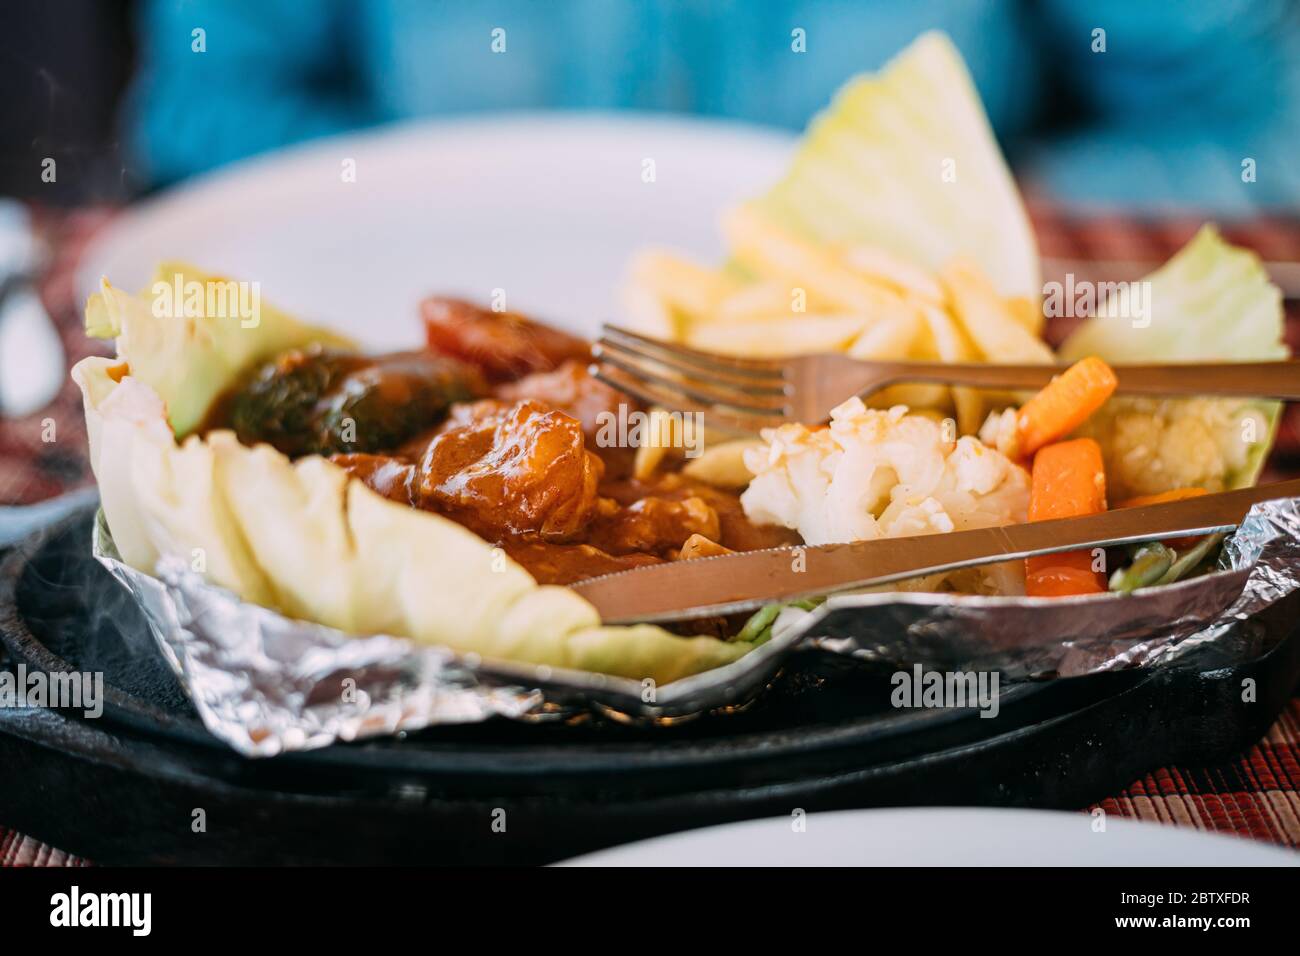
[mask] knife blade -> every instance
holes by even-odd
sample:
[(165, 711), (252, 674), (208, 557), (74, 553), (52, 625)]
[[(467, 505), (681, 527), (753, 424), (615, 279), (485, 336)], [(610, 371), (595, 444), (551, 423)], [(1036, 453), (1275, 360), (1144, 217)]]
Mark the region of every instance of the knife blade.
[(887, 583), (936, 572), (1041, 554), (1230, 530), (1240, 524), (1252, 505), (1267, 500), (1300, 496), (1300, 478), (1289, 481), (1094, 515), (955, 532), (827, 545), (778, 548), (659, 564), (597, 577), (576, 583), (571, 587), (596, 607), (604, 623), (662, 622), (754, 610), (768, 603), (823, 596), (838, 591)]

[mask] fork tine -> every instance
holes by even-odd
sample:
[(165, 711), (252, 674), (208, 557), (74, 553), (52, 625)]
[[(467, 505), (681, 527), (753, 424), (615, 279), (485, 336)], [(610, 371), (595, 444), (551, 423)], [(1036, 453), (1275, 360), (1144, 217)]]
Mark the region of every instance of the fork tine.
[(623, 345), (625, 349), (662, 356), (662, 361), (668, 364), (687, 365), (712, 373), (724, 372), (748, 379), (782, 380), (784, 363), (765, 359), (751, 359), (728, 356), (698, 350), (657, 340), (623, 328), (607, 324), (602, 327), (601, 341), (611, 340)]
[(701, 402), (729, 404), (746, 407), (763, 413), (784, 414), (787, 401), (785, 386), (728, 379), (696, 370), (679, 368), (638, 352), (627, 350), (611, 341), (597, 344), (592, 353), (596, 360), (617, 366), (631, 374), (682, 392)]
[(603, 336), (593, 344), (593, 353), (597, 358), (608, 353), (670, 374), (680, 381), (695, 382), (707, 381), (743, 395), (784, 396), (786, 391), (784, 378), (776, 375), (759, 377), (747, 374), (736, 374), (725, 368), (704, 368), (689, 359), (684, 363), (668, 350), (653, 350), (607, 336)]
[(749, 432), (756, 432), (763, 428), (777, 426), (784, 423), (784, 417), (767, 413), (756, 414), (744, 408), (722, 404), (702, 404), (685, 397), (679, 392), (667, 391), (659, 386), (636, 377), (611, 364), (591, 366), (590, 372), (595, 378), (616, 389), (631, 395), (650, 405), (657, 405), (676, 410), (704, 413), (721, 426)]
[(784, 403), (760, 404), (748, 400), (749, 396), (737, 393), (715, 391), (663, 375), (605, 352), (597, 361), (598, 370), (606, 375), (615, 370), (629, 379), (639, 382), (643, 388), (653, 388), (666, 399), (657, 403), (672, 408), (681, 408), (687, 403), (704, 410), (722, 409), (732, 414), (750, 415), (774, 420), (783, 419), (788, 415)]

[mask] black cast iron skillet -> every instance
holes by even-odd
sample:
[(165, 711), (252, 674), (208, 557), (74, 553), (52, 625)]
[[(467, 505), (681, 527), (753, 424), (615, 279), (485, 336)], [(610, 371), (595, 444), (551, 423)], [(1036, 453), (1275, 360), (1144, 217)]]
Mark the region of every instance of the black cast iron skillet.
[[(499, 719), (258, 760), (243, 759), (206, 732), (153, 643), (139, 609), (89, 554), (92, 510), (73, 515), (9, 553), (0, 570), (0, 635), (9, 668), (103, 672), (107, 703), (99, 720), (53, 710), (0, 709), (0, 822), (104, 863), (373, 863), (544, 862), (647, 836), (751, 817), (883, 805), (996, 805), (1077, 808), (1114, 792), (1157, 765), (1221, 760), (1258, 739), (1281, 710), (1300, 675), (1300, 601), (1288, 600), (1211, 648), (1169, 666), (1004, 686), (996, 719), (968, 710), (897, 710), (890, 706), (892, 665), (868, 665), (817, 652), (796, 652), (770, 687), (744, 708), (666, 727), (630, 727), (596, 716), (564, 723), (524, 724)], [(1245, 680), (1254, 680), (1254, 700), (1242, 700)]]

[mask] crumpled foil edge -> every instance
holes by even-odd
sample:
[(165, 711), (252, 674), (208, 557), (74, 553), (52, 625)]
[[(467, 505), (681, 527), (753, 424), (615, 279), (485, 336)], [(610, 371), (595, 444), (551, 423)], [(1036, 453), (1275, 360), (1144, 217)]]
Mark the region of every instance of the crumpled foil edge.
[(593, 710), (618, 719), (668, 722), (743, 703), (769, 683), (788, 651), (800, 646), (900, 664), (998, 670), (1009, 678), (1076, 675), (1161, 662), (1223, 635), (1228, 629), (1300, 587), (1300, 499), (1280, 499), (1258, 505), (1225, 544), (1220, 570), (1191, 580), (1121, 595), (1044, 599), (891, 592), (834, 596), (812, 612), (785, 609), (770, 641), (731, 664), (656, 688), (626, 678), (490, 660), (389, 635), (356, 636), (257, 606), (207, 582), (180, 558), (166, 556), (151, 576), (122, 562), (101, 511), (96, 518), (93, 556), (131, 593), (145, 614), (151, 633), (209, 731), (245, 756), (259, 757), (447, 724), (475, 722), (494, 717), (533, 721), (562, 719)]

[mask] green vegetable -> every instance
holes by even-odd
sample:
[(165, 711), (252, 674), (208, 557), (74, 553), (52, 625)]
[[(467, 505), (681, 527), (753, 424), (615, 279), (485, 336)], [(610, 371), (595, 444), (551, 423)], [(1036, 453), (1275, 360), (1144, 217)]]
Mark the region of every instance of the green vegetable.
[(759, 636), (769, 632), (772, 625), (784, 605), (780, 604), (769, 604), (761, 608), (749, 618), (733, 640), (745, 642), (754, 642), (758, 640)]
[(99, 482), (103, 512), (123, 560), (151, 574), (161, 553), (204, 556), (206, 579), (248, 600), (355, 634), (390, 634), (493, 659), (579, 669), (663, 684), (740, 659), (754, 645), (705, 637), (678, 637), (654, 625), (602, 626), (595, 609), (570, 588), (538, 585), (521, 566), (501, 558), (492, 545), (449, 519), (385, 499), (327, 460), (313, 455), (294, 462), (266, 444), (250, 449), (225, 430), (176, 443), (155, 390), (135, 376), (114, 379), (115, 360), (94, 355), (79, 362), (72, 372), (85, 397), (92, 466)]
[(1223, 532), (1205, 536), (1199, 542), (1179, 556), (1170, 568), (1156, 583), (1161, 584), (1168, 584), (1193, 575), (1206, 559), (1217, 553), (1219, 548), (1226, 536)]
[(227, 422), (244, 444), (268, 443), (291, 457), (344, 452), (375, 452), (393, 449), (441, 421), (453, 403), (470, 400), (482, 392), (470, 370), (451, 359), (420, 353), (406, 353), (374, 359), (352, 354), (310, 349), (292, 351), (256, 369), (228, 400)]
[[(1255, 253), (1226, 244), (1213, 226), (1207, 225), (1176, 255), (1145, 279), (1145, 316), (1134, 308), (1090, 317), (1061, 345), (1060, 357), (1069, 363), (1092, 354), (1112, 362), (1244, 361), (1286, 358), (1281, 298)], [(1195, 483), (1210, 490), (1250, 486), (1256, 481), (1274, 438), (1281, 407), (1277, 402), (1233, 399), (1158, 400), (1115, 398), (1086, 426), (1103, 443), (1112, 495), (1151, 493), (1163, 474), (1168, 477), (1166, 490)]]
[(793, 607), (808, 611), (816, 609), (825, 600), (821, 598), (802, 599), (791, 602), (766, 605), (750, 617), (740, 631), (732, 640), (740, 642), (749, 642), (756, 646), (762, 645), (771, 639), (773, 626), (780, 612), (787, 607)]
[(881, 249), (936, 273), (958, 255), (974, 259), (1002, 295), (1038, 299), (1042, 291), (1036, 243), (1023, 204), (996, 142), (976, 90), (959, 53), (944, 33), (930, 32), (918, 38), (877, 74), (855, 78), (841, 89), (828, 109), (812, 122), (785, 178), (755, 204), (769, 219), (797, 233), (823, 242), (870, 245)]
[(116, 339), (117, 356), (129, 365), (129, 374), (151, 386), (165, 402), (168, 420), (175, 435), (181, 439), (198, 427), (216, 400), (237, 377), (253, 365), (289, 350), (315, 344), (337, 348), (352, 348), (350, 340), (323, 329), (298, 322), (259, 299), (256, 316), (206, 315), (207, 301), (201, 295), (192, 302), (177, 302), (171, 290), (227, 287), (233, 283), (177, 262), (159, 265), (151, 290), (134, 297), (103, 281), (101, 291), (91, 296), (86, 306), (85, 329), (91, 337)]
[(1125, 593), (1157, 583), (1174, 563), (1177, 556), (1173, 550), (1158, 542), (1149, 542), (1138, 546), (1134, 549), (1132, 562), (1127, 566), (1117, 569), (1110, 577), (1109, 590)]
[(1180, 554), (1160, 542), (1148, 542), (1134, 547), (1132, 551), (1133, 558), (1130, 564), (1115, 571), (1110, 580), (1110, 590), (1125, 593), (1141, 588), (1169, 584), (1191, 576), (1203, 570), (1209, 558), (1216, 554), (1226, 535), (1221, 533), (1205, 536)]

